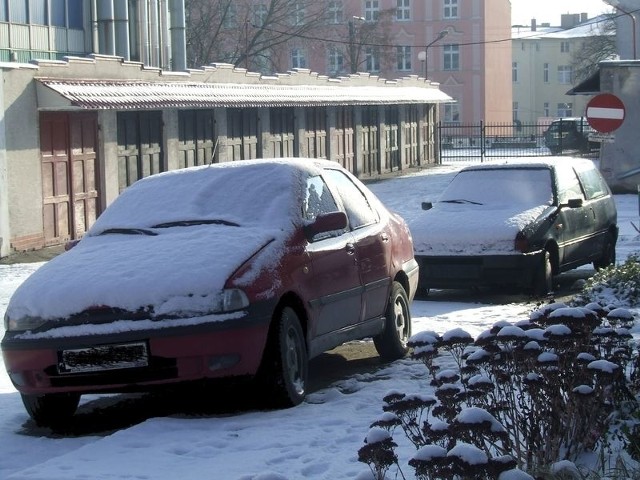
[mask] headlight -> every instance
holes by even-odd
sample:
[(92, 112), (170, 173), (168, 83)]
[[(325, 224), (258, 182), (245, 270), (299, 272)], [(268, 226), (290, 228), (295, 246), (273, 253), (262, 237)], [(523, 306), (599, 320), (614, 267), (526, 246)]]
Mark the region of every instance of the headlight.
[(246, 295), (243, 290), (237, 289), (226, 289), (222, 291), (221, 299), (221, 303), (220, 307), (222, 312), (226, 312), (238, 310), (245, 308), (249, 306), (249, 301)]
[(4, 326), (6, 331), (23, 331), (34, 330), (40, 327), (47, 322), (41, 318), (37, 317), (10, 318), (8, 314), (5, 314), (4, 321)]

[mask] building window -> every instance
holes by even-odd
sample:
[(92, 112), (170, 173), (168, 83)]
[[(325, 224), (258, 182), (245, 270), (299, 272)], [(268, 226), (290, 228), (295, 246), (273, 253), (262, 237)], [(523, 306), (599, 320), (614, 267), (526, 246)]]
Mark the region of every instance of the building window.
[(410, 46), (396, 46), (397, 52), (397, 71), (410, 71), (412, 68), (412, 55)]
[(459, 104), (444, 104), (444, 122), (448, 124), (460, 124), (460, 119)]
[(366, 70), (369, 72), (380, 72), (380, 55), (379, 48), (375, 47), (367, 47), (365, 50), (365, 58)]
[(330, 1), (328, 9), (329, 23), (334, 24), (341, 24), (343, 21), (343, 2), (341, 1)]
[(340, 73), (344, 71), (344, 56), (341, 50), (334, 46), (330, 46), (328, 53), (328, 68), (330, 74), (336, 74)]
[(444, 13), (443, 17), (446, 19), (453, 19), (458, 18), (458, 0), (444, 0), (443, 7), (443, 11)]
[(443, 46), (444, 58), (444, 70), (453, 71), (459, 70), (459, 61), (460, 63), (459, 54), (459, 45), (455, 44), (447, 44)]
[(237, 14), (236, 6), (234, 3), (230, 3), (228, 7), (224, 13), (224, 16), (222, 20), (222, 24), (224, 28), (231, 29), (236, 28), (236, 24)]
[(549, 63), (544, 63), (543, 68), (543, 79), (544, 83), (549, 83), (549, 74), (550, 68)]
[(566, 117), (570, 117), (573, 115), (572, 108), (572, 103), (560, 103), (558, 104), (557, 105), (557, 117), (563, 118)]
[(307, 63), (306, 62), (305, 52), (301, 49), (297, 48), (291, 49), (291, 62), (292, 68), (306, 68)]
[(521, 51), (525, 51), (525, 42), (521, 42)]
[(518, 121), (518, 112), (519, 106), (518, 102), (513, 102), (513, 107), (512, 105), (513, 110), (513, 114), (512, 112), (513, 117), (513, 121), (516, 122)]
[(410, 0), (397, 0), (396, 19), (400, 21), (407, 21), (411, 19), (411, 13)]
[(365, 21), (372, 22), (378, 21), (379, 17), (379, 0), (365, 0), (364, 15)]
[(572, 80), (572, 66), (568, 65), (562, 65), (558, 66), (558, 83), (563, 84), (570, 84)]
[(561, 44), (561, 53), (569, 53), (570, 51), (570, 43), (567, 41), (562, 41)]
[(512, 62), (512, 82), (517, 83), (518, 81), (518, 63), (516, 62)]
[(549, 102), (544, 102), (543, 107), (543, 116), (545, 117), (549, 117), (550, 115), (550, 109)]
[(268, 9), (266, 5), (262, 4), (259, 4), (254, 6), (254, 23), (257, 27), (261, 27), (265, 25), (267, 19), (268, 13)]
[(303, 2), (294, 2), (293, 7), (292, 17), (293, 25), (303, 25), (305, 18), (305, 8)]

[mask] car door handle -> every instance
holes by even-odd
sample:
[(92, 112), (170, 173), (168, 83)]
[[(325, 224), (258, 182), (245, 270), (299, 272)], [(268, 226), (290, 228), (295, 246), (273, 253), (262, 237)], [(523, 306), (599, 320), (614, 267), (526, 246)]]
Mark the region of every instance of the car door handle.
[(350, 255), (354, 255), (356, 253), (356, 249), (354, 244), (352, 243), (347, 243), (345, 247), (346, 252)]

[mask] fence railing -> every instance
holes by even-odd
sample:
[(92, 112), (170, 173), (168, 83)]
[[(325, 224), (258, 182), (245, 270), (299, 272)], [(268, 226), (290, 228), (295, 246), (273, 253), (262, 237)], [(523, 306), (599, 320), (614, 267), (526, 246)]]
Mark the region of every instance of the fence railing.
[(463, 125), (445, 124), (441, 122), (438, 126), (438, 137), (441, 160), (451, 161), (460, 160), (468, 161), (475, 158), (479, 162), (495, 158), (566, 155), (592, 157), (597, 156), (599, 149), (599, 143), (588, 140), (585, 133), (585, 141), (576, 142), (570, 141), (564, 129), (559, 129), (562, 133), (550, 131), (549, 124), (527, 124), (519, 122), (506, 124), (487, 124), (483, 122)]

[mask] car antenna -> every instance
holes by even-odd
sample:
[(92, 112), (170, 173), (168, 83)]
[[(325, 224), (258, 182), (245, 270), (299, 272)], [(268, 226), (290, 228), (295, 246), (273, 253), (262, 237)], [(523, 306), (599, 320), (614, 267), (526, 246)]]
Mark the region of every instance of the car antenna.
[(219, 141), (219, 137), (217, 137), (215, 142), (214, 147), (212, 152), (210, 161), (209, 166), (210, 166), (213, 164)]

